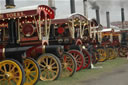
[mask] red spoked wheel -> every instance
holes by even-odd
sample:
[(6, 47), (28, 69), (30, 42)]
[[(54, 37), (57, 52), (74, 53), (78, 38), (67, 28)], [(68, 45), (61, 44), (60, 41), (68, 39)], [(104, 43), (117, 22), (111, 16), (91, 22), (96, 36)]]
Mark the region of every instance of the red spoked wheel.
[(76, 50), (69, 50), (68, 52), (73, 55), (73, 56), (75, 59), (77, 64), (77, 68), (76, 71), (78, 71), (83, 68), (84, 64), (84, 57), (82, 53), (80, 51)]
[(89, 68), (91, 64), (91, 56), (87, 50), (83, 49), (82, 50), (85, 60), (85, 62), (83, 67), (84, 68), (82, 69)]

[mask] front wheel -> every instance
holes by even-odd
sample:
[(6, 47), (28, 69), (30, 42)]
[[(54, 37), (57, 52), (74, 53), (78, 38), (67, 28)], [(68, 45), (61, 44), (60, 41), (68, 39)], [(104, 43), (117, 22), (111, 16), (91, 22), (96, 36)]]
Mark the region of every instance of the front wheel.
[(44, 81), (55, 80), (59, 78), (61, 71), (61, 62), (60, 61), (55, 55), (47, 53), (48, 54), (44, 54), (40, 56), (37, 60), (38, 63), (40, 67), (41, 71), (40, 79)]
[(18, 61), (12, 59), (8, 59), (6, 60), (0, 61), (0, 85), (23, 85), (25, 79), (25, 75), (24, 70), (22, 66)]
[(25, 60), (24, 58), (24, 67), (25, 75), (26, 79), (24, 85), (32, 85), (36, 84), (40, 77), (40, 68), (36, 61), (34, 59), (30, 58), (26, 58)]
[(91, 66), (92, 58), (90, 54), (87, 50), (83, 49), (82, 48), (82, 52), (85, 58), (85, 62), (83, 68), (84, 69), (89, 68)]
[(84, 57), (82, 53), (80, 51), (76, 50), (69, 50), (68, 53), (72, 54), (75, 59), (77, 63), (77, 67), (76, 71), (78, 71), (82, 69), (84, 65)]
[(67, 53), (63, 53), (61, 60), (62, 67), (62, 71), (61, 76), (64, 77), (70, 77), (74, 75), (76, 71), (76, 66), (77, 68), (76, 64), (77, 65), (75, 60), (73, 56), (70, 54), (66, 52)]
[(106, 52), (104, 48), (98, 48), (97, 51), (99, 54), (99, 62), (103, 62), (107, 59)]

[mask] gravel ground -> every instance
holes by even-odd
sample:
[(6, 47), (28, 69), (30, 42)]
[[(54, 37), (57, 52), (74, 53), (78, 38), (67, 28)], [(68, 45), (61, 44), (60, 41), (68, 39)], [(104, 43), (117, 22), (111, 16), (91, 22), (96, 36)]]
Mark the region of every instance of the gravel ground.
[(99, 76), (98, 77), (83, 81), (80, 82), (79, 85), (128, 85), (128, 64), (126, 64), (122, 66), (117, 68), (110, 72), (109, 71)]

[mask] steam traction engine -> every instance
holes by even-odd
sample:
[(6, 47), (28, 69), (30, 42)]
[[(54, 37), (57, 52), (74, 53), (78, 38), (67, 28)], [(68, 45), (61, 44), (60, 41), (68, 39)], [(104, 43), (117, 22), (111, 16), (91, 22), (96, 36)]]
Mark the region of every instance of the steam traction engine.
[[(40, 79), (45, 80), (54, 80), (58, 78), (60, 74), (61, 69), (61, 65), (59, 60), (55, 55), (51, 54), (52, 52), (57, 53), (60, 55), (62, 51), (60, 46), (47, 46), (43, 45), (45, 40), (42, 38), (46, 36), (48, 32), (49, 32), (47, 28), (50, 27), (50, 22), (54, 17), (54, 13), (52, 9), (47, 6), (43, 5), (38, 5), (40, 6), (34, 6), (25, 8), (25, 7), (17, 9), (11, 9), (3, 10), (1, 14), (0, 15), (0, 58), (1, 61), (0, 64), (0, 84), (5, 85), (5, 81), (6, 82), (9, 84), (22, 85), (20, 84), (30, 85), (34, 85), (40, 77)], [(34, 59), (31, 58), (37, 59), (38, 65)], [(41, 74), (40, 76), (40, 71), (39, 66), (41, 67)], [(46, 35), (45, 36), (41, 36), (44, 35)], [(23, 66), (23, 67), (21, 66), (22, 64)], [(25, 79), (26, 76), (26, 81)], [(47, 69), (47, 73), (46, 71)]]
[(89, 52), (85, 49), (82, 48), (83, 44), (82, 41), (85, 28), (86, 30), (87, 28), (88, 22), (87, 17), (86, 19), (83, 15), (79, 14), (73, 14), (69, 16), (69, 17), (61, 19), (54, 19), (52, 22), (50, 37), (49, 44), (53, 45), (56, 44), (64, 45), (64, 47), (65, 51), (66, 51), (72, 54), (74, 57), (77, 63), (77, 70), (75, 71), (79, 71), (82, 68), (86, 68), (90, 66), (91, 62), (90, 56)]

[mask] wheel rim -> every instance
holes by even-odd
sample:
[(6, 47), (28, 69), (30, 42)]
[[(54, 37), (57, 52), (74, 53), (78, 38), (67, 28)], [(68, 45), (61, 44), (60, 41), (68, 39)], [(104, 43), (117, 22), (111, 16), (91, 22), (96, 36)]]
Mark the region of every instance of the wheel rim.
[(11, 60), (5, 60), (1, 62), (0, 63), (0, 85), (20, 85), (22, 82), (23, 74), (21, 69), (17, 63)]
[(75, 59), (77, 64), (77, 68), (76, 71), (78, 71), (83, 67), (84, 61), (83, 55), (78, 51), (76, 50), (70, 50), (69, 53), (71, 53)]
[(62, 58), (61, 61), (62, 67), (62, 71), (61, 76), (64, 77), (68, 77), (73, 75), (76, 70), (76, 64), (75, 59), (72, 58), (75, 58), (71, 55), (67, 53), (64, 53)]
[(54, 80), (56, 79), (59, 73), (59, 64), (56, 59), (52, 56), (48, 55), (44, 55), (46, 56), (42, 56), (37, 60), (39, 61), (37, 61), (40, 67), (41, 71), (40, 79), (45, 81)]
[(97, 51), (99, 54), (99, 61), (102, 62), (106, 60), (106, 53), (104, 49), (98, 49)]
[(88, 68), (90, 66), (91, 62), (91, 57), (87, 51), (83, 49), (82, 50), (83, 54), (85, 58), (85, 63), (83, 67), (83, 69)]
[(24, 85), (34, 85), (37, 81), (39, 78), (39, 74), (40, 74), (39, 70), (39, 66), (37, 66), (36, 62), (32, 59), (30, 58), (28, 58), (24, 60), (24, 67), (25, 75), (26, 79)]

